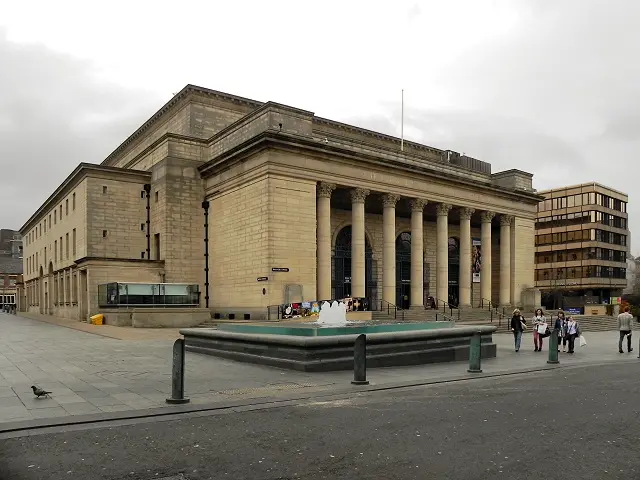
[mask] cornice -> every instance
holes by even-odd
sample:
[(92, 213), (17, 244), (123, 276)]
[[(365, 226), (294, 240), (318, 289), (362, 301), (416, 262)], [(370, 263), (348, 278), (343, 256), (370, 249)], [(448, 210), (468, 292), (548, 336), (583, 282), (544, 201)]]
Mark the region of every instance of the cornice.
[(264, 103), (253, 100), (189, 84), (188, 84), (157, 111), (141, 126), (114, 150), (101, 164), (107, 166), (115, 159), (129, 146), (143, 134), (156, 124), (167, 113), (175, 108), (181, 102), (191, 95), (195, 95), (218, 99), (227, 102), (250, 107), (251, 108), (258, 108)]
[(42, 214), (47, 212), (74, 186), (82, 179), (92, 174), (114, 174), (121, 177), (138, 178), (145, 181), (151, 179), (151, 172), (119, 168), (85, 163), (81, 163), (72, 172), (47, 199), (25, 223), (19, 230), (22, 235), (26, 235), (28, 229), (34, 225)]
[(428, 169), (427, 166), (407, 164), (399, 160), (385, 159), (366, 153), (356, 152), (340, 146), (321, 144), (312, 138), (279, 132), (269, 131), (264, 131), (241, 144), (220, 154), (198, 168), (202, 177), (206, 178), (216, 173), (226, 163), (232, 160), (239, 161), (238, 157), (244, 157), (254, 152), (268, 148), (292, 149), (333, 155), (345, 159), (371, 163), (377, 165), (399, 169), (405, 171), (443, 180), (504, 196), (508, 198), (517, 198), (532, 204), (540, 202), (540, 196), (534, 193), (501, 187), (488, 183), (479, 182), (443, 172)]

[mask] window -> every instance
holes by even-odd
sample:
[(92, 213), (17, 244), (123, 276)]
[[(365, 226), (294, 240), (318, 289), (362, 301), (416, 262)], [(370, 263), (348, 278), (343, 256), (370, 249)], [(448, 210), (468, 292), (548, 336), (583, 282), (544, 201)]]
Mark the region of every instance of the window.
[(63, 238), (61, 237), (59, 238), (60, 254), (60, 261), (64, 260), (63, 259)]
[(143, 191), (145, 190), (141, 191), (141, 199), (144, 199), (145, 197), (145, 191)]
[(571, 195), (572, 196), (567, 197), (567, 207), (574, 207), (575, 205), (575, 196)]
[(67, 215), (68, 217), (69, 211), (69, 201), (67, 198), (65, 201), (65, 215)]
[(75, 211), (76, 205), (76, 193), (73, 193), (72, 196), (72, 210)]
[(58, 243), (56, 239), (54, 242), (54, 262), (55, 262), (59, 261), (57, 259), (58, 246), (57, 248)]
[(59, 217), (61, 221), (62, 219), (62, 203), (59, 207)]
[(54, 224), (57, 224), (57, 210), (54, 210)]
[(46, 235), (47, 229), (47, 222), (45, 217), (44, 226), (44, 232)]
[(75, 259), (76, 251), (76, 229), (73, 229), (72, 232), (72, 252)]
[(47, 250), (45, 246), (44, 248), (44, 262), (46, 265), (47, 261)]
[(102, 189), (102, 193), (105, 194), (107, 193), (107, 186), (103, 186)]
[(159, 192), (157, 191), (155, 191), (155, 202), (157, 203), (159, 199)]
[(69, 258), (69, 233), (66, 233), (65, 237), (65, 241), (66, 247), (65, 246), (66, 256), (67, 261)]
[(144, 231), (145, 227), (145, 224), (143, 223), (140, 224), (141, 231)]
[(103, 238), (106, 238), (107, 236), (107, 230), (103, 230), (103, 235), (102, 233)]

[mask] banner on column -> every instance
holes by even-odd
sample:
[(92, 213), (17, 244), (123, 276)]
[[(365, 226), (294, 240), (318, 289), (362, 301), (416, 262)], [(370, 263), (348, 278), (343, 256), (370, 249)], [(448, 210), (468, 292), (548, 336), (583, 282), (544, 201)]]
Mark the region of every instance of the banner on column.
[(481, 239), (477, 238), (472, 238), (472, 283), (480, 283), (480, 276), (482, 260), (481, 243)]

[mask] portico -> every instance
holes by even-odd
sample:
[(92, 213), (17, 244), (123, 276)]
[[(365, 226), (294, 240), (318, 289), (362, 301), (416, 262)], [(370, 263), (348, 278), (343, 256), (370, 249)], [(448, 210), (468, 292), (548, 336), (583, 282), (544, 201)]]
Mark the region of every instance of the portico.
[[(471, 206), (439, 202), (435, 198), (409, 197), (393, 192), (376, 191), (319, 181), (317, 188), (318, 256), (317, 295), (319, 299), (346, 297), (366, 297), (383, 306), (389, 304), (404, 308), (424, 308), (430, 295), (439, 304), (450, 304), (471, 307), (490, 301), (496, 305), (508, 306), (515, 303), (519, 292), (512, 291), (511, 246), (511, 226), (516, 218), (512, 215), (485, 210), (477, 210)], [(472, 237), (479, 239), (482, 253), (479, 282), (472, 282)], [(341, 231), (350, 230), (351, 236), (348, 275), (344, 275), (343, 261), (345, 245), (340, 243)], [(490, 245), (498, 243), (497, 282), (493, 279), (492, 262), (485, 257), (494, 256)], [(494, 223), (499, 223), (498, 238), (493, 237)], [(366, 244), (370, 259), (366, 258)], [(367, 271), (368, 262), (372, 271)]]

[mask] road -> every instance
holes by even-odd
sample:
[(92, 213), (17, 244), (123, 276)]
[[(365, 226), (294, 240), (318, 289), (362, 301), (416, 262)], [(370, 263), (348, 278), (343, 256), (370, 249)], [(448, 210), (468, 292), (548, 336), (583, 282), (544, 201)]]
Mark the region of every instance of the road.
[(288, 406), (165, 421), (26, 436), (0, 440), (0, 480), (71, 479), (75, 480), (176, 478), (197, 479), (442, 479), (611, 479), (640, 479), (638, 412), (640, 408), (639, 362), (617, 365), (570, 367), (560, 370), (369, 393), (326, 401), (316, 400)]

